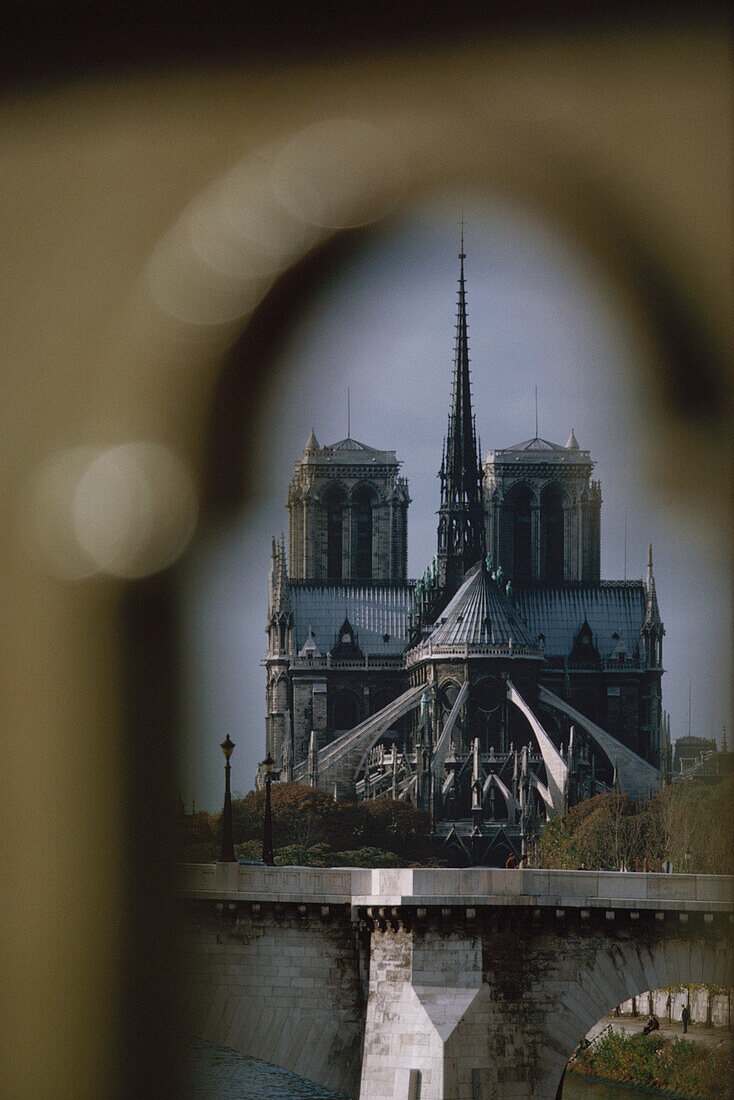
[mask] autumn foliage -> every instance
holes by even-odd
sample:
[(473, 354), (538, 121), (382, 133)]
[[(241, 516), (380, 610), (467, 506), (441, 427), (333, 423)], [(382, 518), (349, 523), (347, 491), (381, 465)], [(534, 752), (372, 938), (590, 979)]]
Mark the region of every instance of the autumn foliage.
[(623, 866), (632, 871), (647, 858), (654, 865), (660, 860), (671, 860), (675, 872), (734, 874), (734, 848), (732, 844), (732, 808), (734, 804), (734, 776), (714, 785), (694, 780), (665, 787), (655, 797), (637, 804), (618, 793), (604, 793), (578, 804), (563, 817), (555, 820), (542, 833), (539, 846), (539, 863), (543, 866), (576, 870), (583, 862), (589, 870), (618, 870)]
[[(277, 863), (327, 866), (341, 864), (364, 866), (394, 866), (436, 862), (439, 850), (431, 835), (430, 816), (412, 805), (385, 798), (366, 802), (335, 802), (331, 796), (314, 788), (294, 783), (279, 783), (272, 786), (271, 793), (274, 844)], [(244, 797), (233, 800), (233, 834), (237, 855), (256, 856), (261, 852), (265, 803), (265, 791), (252, 791)], [(219, 820), (218, 816), (210, 818), (210, 854), (193, 854), (189, 858), (215, 858)]]

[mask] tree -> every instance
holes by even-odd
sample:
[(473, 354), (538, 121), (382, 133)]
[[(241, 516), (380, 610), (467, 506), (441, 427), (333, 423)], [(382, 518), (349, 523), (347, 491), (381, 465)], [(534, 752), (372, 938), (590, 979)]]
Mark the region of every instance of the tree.
[(663, 788), (654, 798), (636, 804), (617, 792), (600, 794), (575, 806), (563, 818), (554, 820), (543, 832), (539, 846), (539, 858), (542, 866), (565, 868), (586, 864), (587, 868), (617, 870), (623, 866), (631, 869), (646, 857), (654, 861), (666, 858), (671, 860), (677, 872), (729, 874), (734, 872), (734, 848), (731, 842), (731, 813), (734, 802), (734, 776), (714, 785), (696, 780)]

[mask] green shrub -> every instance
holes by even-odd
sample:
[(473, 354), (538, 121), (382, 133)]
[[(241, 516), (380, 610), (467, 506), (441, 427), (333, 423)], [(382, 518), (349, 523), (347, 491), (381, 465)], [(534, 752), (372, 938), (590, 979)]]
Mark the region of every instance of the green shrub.
[(630, 1035), (623, 1032), (611, 1030), (572, 1059), (569, 1065), (569, 1073), (581, 1076), (591, 1076), (605, 1080), (625, 1082), (641, 1089), (654, 1089), (692, 1100), (730, 1100), (734, 1083), (734, 1050), (731, 1043), (724, 1043), (713, 1049), (702, 1049), (686, 1039), (667, 1040), (658, 1034), (644, 1036), (640, 1034)]

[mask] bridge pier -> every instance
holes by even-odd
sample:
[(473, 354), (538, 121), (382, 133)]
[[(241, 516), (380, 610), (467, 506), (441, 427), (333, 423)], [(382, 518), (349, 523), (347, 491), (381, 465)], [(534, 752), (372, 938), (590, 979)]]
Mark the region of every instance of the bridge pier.
[(554, 908), (489, 910), (455, 906), (369, 909), (363, 915), (371, 927), (370, 977), (359, 1100), (552, 1100), (556, 1100), (567, 1061), (586, 1031), (617, 1004), (625, 991), (703, 980), (704, 973), (716, 972), (723, 985), (734, 980), (727, 921), (719, 924), (720, 937), (702, 943), (703, 920), (686, 923), (658, 921), (653, 912), (619, 911), (580, 912)]

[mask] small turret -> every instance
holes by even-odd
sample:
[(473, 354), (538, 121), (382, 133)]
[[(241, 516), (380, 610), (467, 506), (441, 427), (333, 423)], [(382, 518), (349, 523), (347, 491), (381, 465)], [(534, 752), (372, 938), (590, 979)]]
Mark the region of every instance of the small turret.
[(293, 619), (287, 568), (284, 536), (279, 540), (273, 538), (271, 552), (271, 567), (269, 581), (269, 600), (267, 632), (269, 639), (269, 655), (286, 655), (291, 652)]
[(315, 432), (312, 426), (311, 432), (304, 449), (305, 453), (315, 452), (319, 450), (320, 446), (315, 435)]
[(646, 660), (648, 667), (660, 667), (662, 663), (662, 639), (665, 633), (658, 606), (653, 569), (652, 543), (648, 551), (648, 561), (645, 585), (646, 606), (645, 617), (641, 631), (645, 653)]

